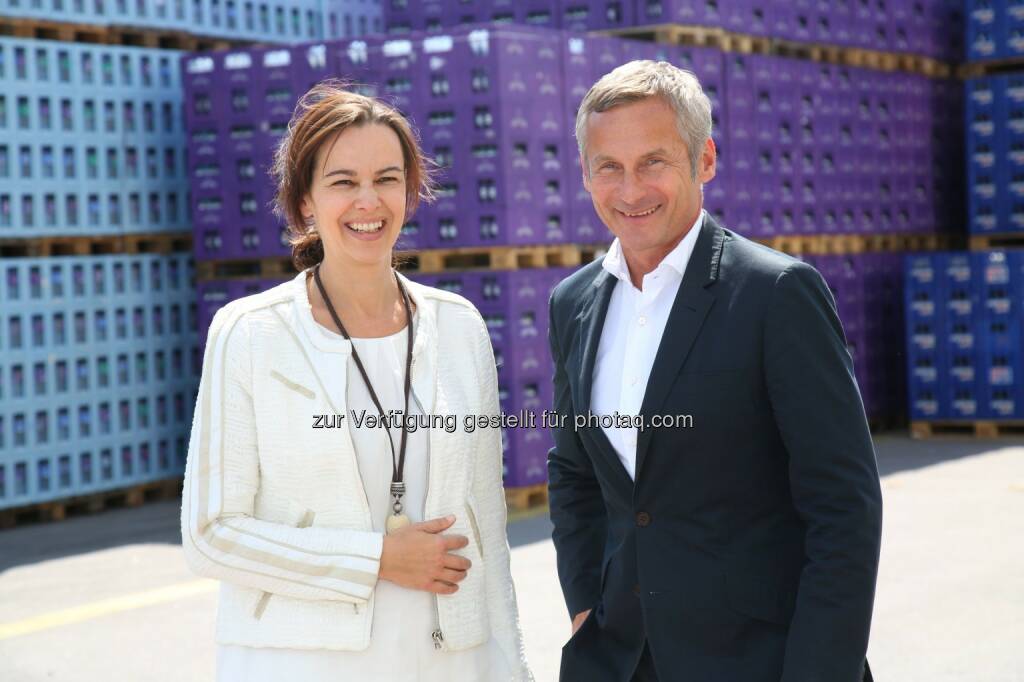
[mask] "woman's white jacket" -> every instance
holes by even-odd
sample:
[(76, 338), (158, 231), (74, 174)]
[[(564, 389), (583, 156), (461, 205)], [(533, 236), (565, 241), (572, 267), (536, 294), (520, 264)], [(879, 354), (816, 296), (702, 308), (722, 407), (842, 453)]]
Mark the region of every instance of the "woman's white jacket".
[[(184, 553), (196, 573), (222, 581), (217, 622), (217, 642), (260, 647), (361, 650), (369, 646), (383, 536), (374, 531), (348, 428), (312, 428), (315, 414), (347, 414), (346, 405), (333, 403), (324, 382), (345, 382), (351, 344), (334, 345), (329, 366), (314, 366), (310, 350), (317, 336), (308, 334), (300, 306), (307, 305), (304, 271), (292, 280), (264, 292), (230, 302), (216, 312), (209, 331), (188, 454), (181, 518)], [(431, 428), (429, 478), (424, 519), (454, 514), (456, 522), (448, 532), (468, 536), (470, 545), (460, 552), (474, 564), (454, 595), (436, 597), (440, 644), (445, 650), (460, 650), (483, 644), (493, 633), (518, 679), (530, 679), (524, 656), (506, 534), (506, 511), (502, 486), (502, 441), (497, 427), (466, 431), (466, 416), (499, 414), (496, 368), (487, 330), (477, 308), (460, 296), (403, 279), (419, 313), (414, 336), (412, 383), (426, 415), (455, 415), (456, 429)]]

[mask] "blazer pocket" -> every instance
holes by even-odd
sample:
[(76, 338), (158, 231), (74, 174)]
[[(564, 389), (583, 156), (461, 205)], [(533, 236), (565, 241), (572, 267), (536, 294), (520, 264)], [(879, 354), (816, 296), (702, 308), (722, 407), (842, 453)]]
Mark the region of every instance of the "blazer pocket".
[(310, 399), (315, 399), (316, 395), (315, 392), (287, 378), (275, 370), (270, 370), (270, 376), (288, 388), (299, 393), (304, 396)]
[[(257, 601), (254, 609), (253, 616), (256, 620), (260, 620), (270, 600), (272, 593), (263, 591)], [(299, 518), (291, 524), (297, 528), (304, 528), (312, 526), (315, 518), (315, 513), (313, 510), (306, 508)], [(295, 502), (290, 504), (295, 507)]]
[(470, 503), (466, 502), (464, 505), (473, 536), (475, 542), (481, 559), (483, 559), (484, 551), (480, 532), (475, 513)]

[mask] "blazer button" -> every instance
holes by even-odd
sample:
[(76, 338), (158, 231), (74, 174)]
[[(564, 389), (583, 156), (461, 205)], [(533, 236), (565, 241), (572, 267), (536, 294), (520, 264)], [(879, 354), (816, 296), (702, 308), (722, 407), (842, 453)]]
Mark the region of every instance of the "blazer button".
[(646, 527), (650, 524), (651, 520), (651, 516), (646, 512), (640, 511), (636, 516), (636, 522), (637, 526), (642, 527)]
[(639, 584), (635, 584), (632, 589), (633, 594), (638, 597), (639, 597), (641, 592)]

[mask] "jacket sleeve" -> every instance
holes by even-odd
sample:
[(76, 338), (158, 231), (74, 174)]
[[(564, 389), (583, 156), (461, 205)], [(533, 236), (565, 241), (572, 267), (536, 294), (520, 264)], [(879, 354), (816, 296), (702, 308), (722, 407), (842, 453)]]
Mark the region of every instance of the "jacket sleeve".
[(874, 598), (880, 548), (882, 500), (874, 450), (844, 336), (830, 292), (818, 272), (804, 263), (795, 263), (780, 274), (775, 283), (764, 335), (764, 363), (769, 396), (776, 423), (789, 455), (789, 478), (793, 503), (806, 528), (805, 559), (786, 648), (783, 682), (859, 682), (863, 673)]
[(549, 342), (554, 363), (553, 410), (558, 424), (551, 426), (555, 445), (549, 452), (548, 461), (550, 515), (554, 527), (552, 537), (556, 548), (559, 579), (570, 617), (592, 608), (601, 600), (601, 571), (607, 533), (607, 514), (599, 484), (591, 461), (575, 428), (575, 414), (564, 360), (557, 331), (556, 291), (549, 300)]
[[(497, 640), (516, 682), (533, 681), (527, 662), (519, 620), (516, 595), (510, 569), (510, 552), (507, 536), (507, 514), (503, 485), (503, 450), (500, 428), (481, 428), (476, 430), (476, 446), (477, 460), (474, 467), (473, 494), (477, 505), (483, 555), (488, 613)], [(483, 414), (500, 415), (496, 367), (491, 342), (484, 321), (477, 315), (479, 329), (475, 334), (475, 352), (477, 376), (482, 386)]]
[(254, 499), (261, 485), (254, 413), (249, 327), (239, 307), (229, 304), (216, 313), (209, 332), (189, 446), (183, 494), (181, 525), (184, 554), (191, 569), (197, 574), (298, 599), (366, 602), (377, 581), (383, 536), (377, 533), (339, 528), (314, 527), (298, 528), (254, 518)]

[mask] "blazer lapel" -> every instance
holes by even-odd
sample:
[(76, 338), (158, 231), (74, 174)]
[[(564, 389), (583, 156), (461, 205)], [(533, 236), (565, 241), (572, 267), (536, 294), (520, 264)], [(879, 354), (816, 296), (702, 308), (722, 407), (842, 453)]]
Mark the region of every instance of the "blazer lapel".
[[(640, 412), (648, 425), (652, 416), (659, 413), (701, 329), (705, 319), (715, 300), (715, 296), (707, 288), (717, 280), (725, 234), (721, 227), (707, 214), (672, 307), (652, 368)], [(638, 437), (636, 470), (638, 478), (654, 431), (646, 427)]]
[[(618, 280), (606, 270), (602, 269), (595, 278), (589, 291), (589, 298), (582, 307), (576, 318), (580, 326), (580, 353), (581, 363), (579, 372), (569, 372), (570, 382), (576, 382), (574, 393), (577, 397), (578, 406), (577, 414), (586, 416), (591, 410), (591, 396), (593, 388), (593, 376), (599, 344), (611, 297)], [(583, 428), (580, 433), (581, 437), (588, 438), (593, 446), (610, 462), (613, 471), (618, 471), (618, 484), (632, 486), (632, 481), (612, 445), (601, 428)]]
[(590, 411), (593, 376), (598, 348), (611, 297), (618, 280), (603, 268), (593, 281), (589, 299), (578, 314), (576, 319), (580, 322), (581, 364), (580, 372), (572, 377), (578, 380), (579, 411), (584, 414)]

